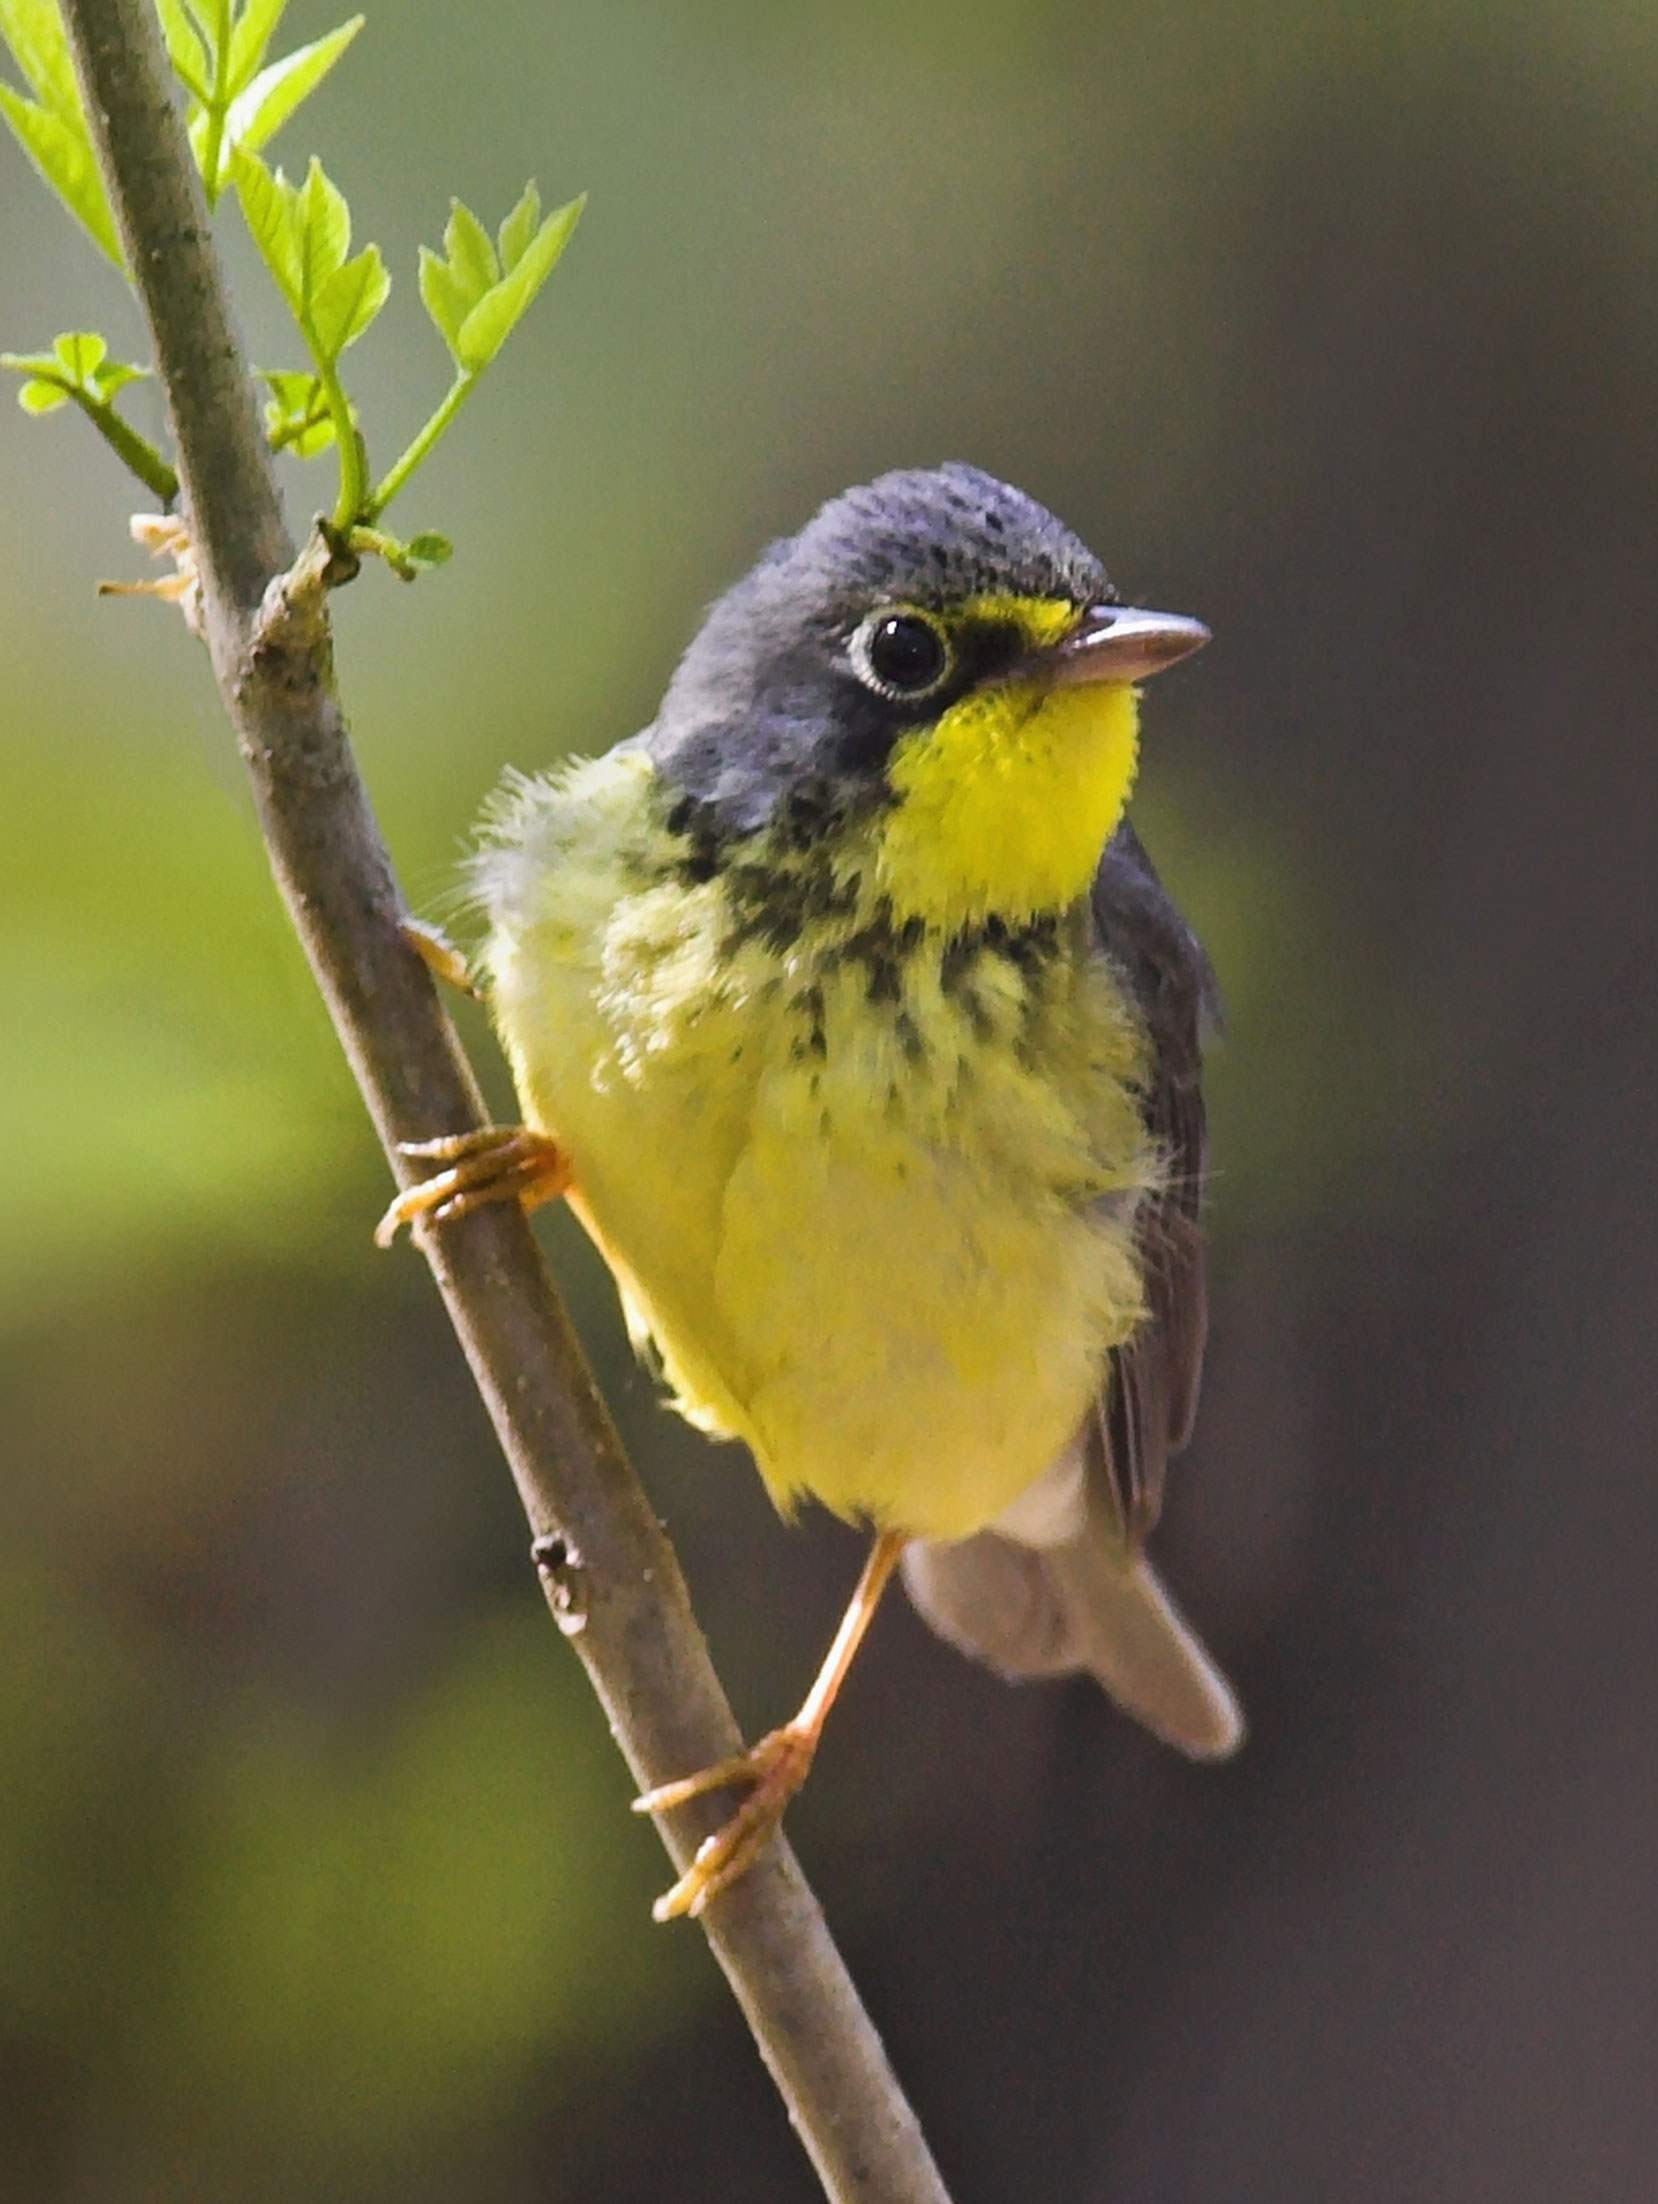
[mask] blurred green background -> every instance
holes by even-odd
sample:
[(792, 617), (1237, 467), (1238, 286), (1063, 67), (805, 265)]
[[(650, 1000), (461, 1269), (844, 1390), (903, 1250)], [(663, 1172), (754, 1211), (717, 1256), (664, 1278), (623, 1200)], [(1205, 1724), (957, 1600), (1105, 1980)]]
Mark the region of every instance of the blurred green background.
[[(1649, 1885), (1658, 1789), (1655, 1028), (1658, 626), (1658, 12), (1609, 0), (913, 5), (403, 5), (385, 9), (277, 149), (294, 167), (314, 141), (397, 273), (392, 307), (353, 360), (373, 449), (384, 461), (424, 414), (445, 372), (411, 277), (454, 192), (497, 219), (525, 180), (593, 199), (568, 260), (396, 520), (452, 534), (456, 561), (410, 593), (376, 570), (337, 602), (340, 669), (366, 772), (411, 896), (431, 908), (499, 768), (604, 745), (644, 723), (704, 603), (827, 493), (888, 466), (963, 456), (1027, 486), (1101, 550), (1130, 597), (1202, 614), (1217, 642), (1151, 694), (1139, 819), (1222, 971), (1231, 1035), (1214, 1068), (1216, 1314), (1205, 1411), (1163, 1535), (1171, 1576), (1245, 1692), (1254, 1740), (1224, 1772), (1179, 1766), (1081, 1686), (1012, 1692), (932, 1643), (900, 1602), (883, 1619), (792, 1824), (962, 2204), (1040, 2197), (1261, 2204), (1473, 2195), (1628, 2204), (1658, 2163), (1658, 1907)], [(647, 1924), (664, 1866), (569, 1654), (546, 1624), (508, 1484), (418, 1261), (369, 1248), (387, 1180), (276, 902), (204, 662), (171, 614), (92, 597), (95, 578), (136, 573), (129, 488), (81, 423), (0, 412), (0, 1134), (0, 2195), (47, 2200), (807, 2199), (812, 2187), (698, 1938)], [(776, 1526), (745, 1463), (674, 1426), (628, 1359), (603, 1276), (562, 1218), (545, 1230), (749, 1725), (794, 1705), (857, 1563), (849, 1533)], [(0, 344), (91, 326), (142, 358), (131, 304), (6, 141), (0, 147)], [(294, 351), (226, 211), (246, 333), (262, 363)], [(331, 10), (294, 0), (286, 36), (328, 28)], [(293, 467), (296, 522), (327, 494)]]

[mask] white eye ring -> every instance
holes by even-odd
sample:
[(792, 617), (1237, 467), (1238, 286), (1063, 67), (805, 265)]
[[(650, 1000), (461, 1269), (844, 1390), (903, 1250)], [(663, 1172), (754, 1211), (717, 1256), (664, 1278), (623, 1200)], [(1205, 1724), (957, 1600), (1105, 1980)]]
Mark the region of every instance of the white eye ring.
[(950, 678), (956, 660), (948, 637), (937, 619), (908, 605), (888, 605), (877, 609), (862, 622), (850, 640), (849, 654), (854, 671), (867, 688), (892, 702), (920, 702), (937, 693)]

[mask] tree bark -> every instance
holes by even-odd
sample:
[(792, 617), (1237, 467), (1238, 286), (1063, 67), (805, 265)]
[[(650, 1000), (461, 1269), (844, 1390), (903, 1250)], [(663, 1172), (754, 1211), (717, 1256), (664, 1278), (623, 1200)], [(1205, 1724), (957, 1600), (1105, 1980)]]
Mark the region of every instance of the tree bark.
[[(425, 967), (400, 931), (404, 906), (353, 760), (334, 682), (326, 605), (331, 553), (319, 538), (296, 561), (150, 0), (64, 0), (82, 88), (130, 269), (150, 323), (202, 585), (205, 633), (218, 683), (252, 781), (273, 869), (380, 1137), (401, 1180), (414, 1175), (397, 1144), (470, 1129), (482, 1120), (478, 1089)], [(692, 1613), (678, 1563), (631, 1469), (525, 1220), (515, 1207), (494, 1207), (418, 1235), (498, 1435), (531, 1526), (550, 1609), (582, 1659), (636, 1782), (647, 1788), (734, 1754), (741, 1740)], [(713, 1902), (702, 1922), (828, 2196), (838, 2204), (949, 2204), (921, 2133), (789, 1847), (779, 1839), (739, 1885)], [(672, 1817), (662, 1834), (681, 1869), (719, 1813), (706, 1799)]]

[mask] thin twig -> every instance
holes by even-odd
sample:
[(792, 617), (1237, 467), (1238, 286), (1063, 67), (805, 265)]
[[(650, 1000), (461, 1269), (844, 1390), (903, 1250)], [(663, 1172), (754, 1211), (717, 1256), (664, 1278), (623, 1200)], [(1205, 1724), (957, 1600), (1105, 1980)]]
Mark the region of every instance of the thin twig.
[[(350, 752), (333, 676), (325, 600), (335, 553), (320, 534), (296, 563), (171, 84), (151, 0), (65, 0), (84, 95), (128, 259), (146, 308), (172, 420), (205, 601), (205, 629), (214, 668), (252, 783), (274, 871), (374, 1121), (401, 1179), (412, 1174), (395, 1145), (468, 1129), (482, 1121), (478, 1091), (424, 965), (400, 931), (402, 904)], [(522, 1215), (499, 1206), (421, 1233), (422, 1243), (504, 1450), (532, 1528), (550, 1608), (581, 1656), (637, 1783), (647, 1788), (734, 1753), (741, 1740), (689, 1606), (677, 1560), (631, 1470)], [(923, 2139), (790, 1850), (780, 1841), (702, 1923), (829, 2196), (837, 2204), (949, 2204)], [(664, 1837), (682, 1868), (717, 1810), (706, 1804), (673, 1817)]]

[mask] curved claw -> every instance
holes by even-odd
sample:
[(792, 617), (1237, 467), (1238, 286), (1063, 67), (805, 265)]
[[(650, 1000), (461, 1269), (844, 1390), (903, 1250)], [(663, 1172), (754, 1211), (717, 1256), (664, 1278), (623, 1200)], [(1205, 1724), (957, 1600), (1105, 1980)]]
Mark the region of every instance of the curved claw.
[(712, 1899), (745, 1875), (774, 1833), (789, 1802), (804, 1783), (815, 1755), (818, 1733), (797, 1722), (767, 1734), (748, 1753), (714, 1765), (694, 1775), (652, 1790), (633, 1802), (634, 1811), (653, 1814), (668, 1811), (714, 1789), (744, 1781), (753, 1785), (750, 1795), (725, 1824), (702, 1842), (688, 1870), (652, 1906), (653, 1919), (660, 1924), (677, 1917), (698, 1918)]
[(378, 1247), (389, 1247), (400, 1228), (423, 1220), (448, 1221), (493, 1202), (516, 1201), (528, 1210), (565, 1193), (573, 1180), (568, 1159), (553, 1138), (527, 1127), (488, 1127), (425, 1142), (400, 1144), (400, 1153), (446, 1167), (401, 1192), (382, 1217), (373, 1236)]

